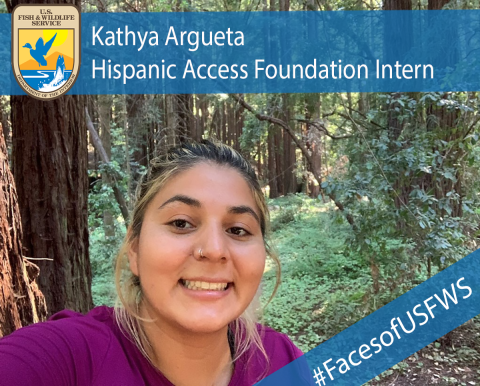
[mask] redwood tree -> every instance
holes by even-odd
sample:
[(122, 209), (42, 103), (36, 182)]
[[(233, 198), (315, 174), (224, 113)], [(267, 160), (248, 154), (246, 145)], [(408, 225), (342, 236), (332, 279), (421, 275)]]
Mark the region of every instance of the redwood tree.
[(43, 259), (37, 262), (40, 268), (39, 285), (45, 296), (49, 314), (68, 308), (83, 312), (88, 311), (93, 305), (91, 294), (91, 272), (88, 253), (88, 222), (87, 205), (88, 189), (87, 166), (87, 143), (83, 96), (64, 96), (53, 101), (41, 101), (25, 96), (15, 96), (11, 98), (13, 135), (13, 162), (24, 234), (23, 243), (27, 256)]
[[(49, 314), (68, 308), (84, 313), (93, 307), (91, 292), (91, 271), (88, 252), (88, 218), (87, 209), (88, 189), (87, 166), (87, 139), (84, 108), (85, 96), (63, 96), (52, 101), (41, 101), (28, 96), (11, 96), (13, 174), (16, 182), (24, 236), (23, 241), (26, 256), (42, 259), (38, 261), (41, 274), (38, 279), (39, 286), (45, 297)], [(79, 0), (68, 1), (54, 0), (5, 0), (10, 13), (17, 4), (67, 4), (82, 5)]]
[(45, 301), (35, 282), (35, 278), (38, 274), (38, 267), (24, 259), (22, 255), (22, 230), (14, 180), (10, 170), (7, 158), (7, 149), (2, 131), (0, 131), (0, 267), (0, 337), (4, 336), (23, 326), (43, 320), (46, 315)]

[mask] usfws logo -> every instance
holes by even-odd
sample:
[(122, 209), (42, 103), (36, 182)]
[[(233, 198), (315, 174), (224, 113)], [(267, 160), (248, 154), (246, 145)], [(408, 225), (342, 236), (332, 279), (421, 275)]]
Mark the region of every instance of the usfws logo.
[(70, 5), (18, 5), (12, 12), (12, 65), (15, 77), (21, 88), (28, 94), (38, 99), (45, 100), (55, 99), (66, 93), (74, 84), (78, 76), (80, 65), (80, 11), (76, 6)]

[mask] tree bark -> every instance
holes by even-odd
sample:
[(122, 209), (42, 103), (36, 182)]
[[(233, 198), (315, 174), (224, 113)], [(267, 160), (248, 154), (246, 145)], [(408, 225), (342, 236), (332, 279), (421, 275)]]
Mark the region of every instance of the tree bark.
[(176, 111), (178, 122), (178, 129), (179, 137), (181, 142), (187, 141), (190, 137), (195, 128), (193, 123), (195, 122), (193, 112), (193, 94), (177, 94), (176, 97)]
[(4, 137), (6, 143), (10, 143), (10, 128), (9, 115), (7, 111), (7, 107), (9, 104), (8, 97), (6, 96), (0, 96), (0, 124), (2, 125), (2, 129)]
[[(321, 161), (322, 153), (321, 145), (322, 143), (322, 137), (320, 132), (312, 125), (307, 125), (307, 148), (311, 153), (312, 163), (310, 167), (311, 174), (320, 176), (320, 181), (311, 180), (309, 179), (308, 189), (310, 197), (317, 198), (321, 191), (320, 187), (322, 180), (322, 159)], [(317, 94), (307, 94), (305, 102), (306, 109), (305, 116), (308, 120), (315, 121), (319, 121), (321, 116), (321, 96)]]
[(83, 108), (84, 96), (64, 96), (53, 101), (41, 101), (25, 96), (12, 96), (13, 154), (14, 175), (17, 185), (19, 202), (23, 226), (26, 255), (31, 257), (51, 260), (39, 260), (38, 264), (41, 272), (38, 282), (46, 300), (49, 313), (54, 313), (66, 308), (87, 312), (93, 305), (91, 294), (91, 272), (88, 251), (88, 220), (87, 205), (88, 189), (87, 166), (87, 144)]
[(145, 98), (143, 94), (136, 95), (127, 95), (127, 115), (128, 129), (129, 147), (133, 150), (132, 157), (134, 163), (131, 167), (132, 171), (132, 177), (137, 181), (137, 174), (139, 169), (139, 165), (146, 167), (148, 166), (147, 144), (148, 142), (148, 128), (146, 122), (145, 113), (142, 108), (145, 102)]
[[(284, 161), (283, 160), (284, 168), (284, 188), (285, 194), (291, 193), (295, 193), (297, 188), (296, 185), (295, 170), (296, 170), (295, 166), (296, 162), (295, 157), (295, 146), (292, 147), (292, 141), (288, 135), (284, 134), (283, 139), (284, 153), (283, 151)], [(291, 99), (288, 94), (282, 94), (282, 102), (284, 114), (284, 118), (285, 122), (290, 122), (291, 118)], [(295, 132), (295, 127), (293, 129)]]
[[(409, 51), (413, 43), (410, 39), (404, 46), (399, 45), (388, 44), (389, 42), (401, 40), (399, 35), (413, 36), (410, 32), (413, 27), (404, 14), (397, 14), (395, 20), (396, 26), (385, 24), (384, 29), (385, 39), (387, 43), (385, 46), (385, 58), (387, 63), (392, 63), (396, 60), (404, 58)], [(393, 93), (390, 104), (384, 107), (387, 109), (388, 131), (390, 139), (396, 140), (400, 137), (406, 122), (399, 120), (402, 113), (402, 107), (398, 100), (402, 97), (402, 93)], [(384, 10), (388, 10), (398, 11), (396, 10), (408, 11), (412, 11), (412, 0), (387, 0), (384, 4)]]
[(275, 163), (275, 174), (276, 178), (275, 181), (277, 186), (278, 194), (280, 196), (285, 194), (284, 183), (284, 173), (283, 154), (284, 150), (283, 141), (283, 131), (276, 129), (274, 132), (274, 141)]
[(221, 140), (223, 143), (227, 143), (227, 123), (226, 106), (227, 102), (223, 101), (220, 106), (221, 110), (221, 121)]
[(268, 184), (270, 188), (269, 194), (269, 198), (275, 198), (279, 196), (278, 189), (277, 189), (275, 156), (276, 156), (274, 140), (274, 134), (275, 126), (270, 124), (268, 128), (267, 143), (268, 156), (267, 160), (268, 174), (267, 173), (268, 179)]
[[(111, 95), (98, 95), (98, 104), (100, 127), (101, 140), (107, 156), (111, 159), (111, 135), (110, 131), (111, 115), (111, 110), (113, 102), (113, 99)], [(115, 235), (114, 219), (110, 210), (105, 210), (103, 214), (103, 222), (104, 232), (106, 237), (114, 237)], [(112, 183), (110, 177), (107, 173), (102, 173), (102, 182), (110, 186)]]
[(45, 300), (35, 281), (39, 271), (37, 266), (25, 260), (22, 255), (22, 229), (14, 180), (9, 168), (6, 145), (3, 134), (0, 130), (0, 262), (1, 266), (0, 285), (0, 338), (23, 326), (45, 320), (47, 312)]

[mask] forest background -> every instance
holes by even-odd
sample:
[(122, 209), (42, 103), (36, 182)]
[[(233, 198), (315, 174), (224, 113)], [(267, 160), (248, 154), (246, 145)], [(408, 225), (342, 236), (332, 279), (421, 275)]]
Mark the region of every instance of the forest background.
[[(265, 308), (264, 323), (289, 335), (302, 350), (309, 350), (478, 248), (479, 241), (480, 205), (479, 187), (480, 159), (479, 96), (477, 92), (411, 93), (136, 95), (65, 96), (45, 103), (26, 96), (0, 96), (0, 120), (3, 138), (0, 142), (0, 263), (0, 337), (26, 324), (37, 322), (66, 307), (85, 313), (95, 305), (114, 305), (113, 260), (126, 231), (137, 182), (151, 160), (171, 146), (190, 139), (213, 138), (236, 148), (254, 165), (268, 200), (272, 221), (272, 239), (282, 260), (282, 285), (272, 302)], [(362, 0), (203, 0), (94, 0), (75, 3), (85, 12), (145, 12), (377, 10), (477, 9), (479, 1), (409, 0), (366, 1)], [(373, 384), (415, 385), (438, 384), (476, 385), (480, 380), (480, 321), (474, 319), (373, 380)], [(262, 298), (266, 304), (272, 292), (276, 273), (267, 265)], [(0, 4), (0, 12), (11, 12), (14, 6), (28, 1), (7, 0)]]

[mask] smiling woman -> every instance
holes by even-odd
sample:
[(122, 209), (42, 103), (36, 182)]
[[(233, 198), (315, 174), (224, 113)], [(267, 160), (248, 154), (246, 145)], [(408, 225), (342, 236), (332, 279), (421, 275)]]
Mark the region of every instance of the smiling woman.
[(5, 384), (24, 385), (154, 385), (201, 386), (252, 385), (302, 354), (286, 336), (256, 323), (259, 310), (257, 298), (266, 258), (271, 257), (278, 264), (278, 260), (268, 244), (268, 208), (253, 169), (236, 151), (225, 145), (204, 141), (200, 143), (185, 143), (155, 160), (139, 186), (130, 228), (116, 261), (116, 283), (119, 300), (117, 308), (97, 307), (85, 316), (65, 311), (54, 316), (51, 321), (22, 329), (0, 341), (0, 373)]

